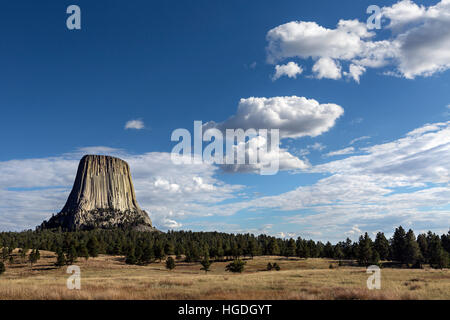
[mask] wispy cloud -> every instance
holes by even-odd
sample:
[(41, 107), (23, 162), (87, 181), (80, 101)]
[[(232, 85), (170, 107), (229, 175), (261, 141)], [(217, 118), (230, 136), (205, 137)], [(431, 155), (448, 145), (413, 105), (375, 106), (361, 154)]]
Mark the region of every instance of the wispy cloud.
[(351, 154), (355, 152), (355, 148), (353, 147), (348, 147), (346, 148), (330, 152), (324, 155), (324, 157), (331, 157), (335, 156), (346, 155)]
[(144, 122), (141, 120), (129, 120), (131, 121), (127, 121), (125, 125), (125, 129), (131, 129), (140, 130), (145, 128)]
[(327, 147), (321, 143), (315, 142), (317, 143), (311, 144), (313, 145), (308, 145), (307, 149), (312, 149), (317, 151), (321, 151), (325, 149)]
[(351, 140), (349, 144), (352, 145), (357, 142), (369, 139), (372, 137), (369, 136), (363, 136), (361, 137), (356, 138), (352, 140)]

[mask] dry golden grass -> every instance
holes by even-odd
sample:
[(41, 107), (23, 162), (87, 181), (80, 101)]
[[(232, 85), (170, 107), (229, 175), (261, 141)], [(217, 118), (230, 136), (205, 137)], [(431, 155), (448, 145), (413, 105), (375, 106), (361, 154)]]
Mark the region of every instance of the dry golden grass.
[[(55, 257), (54, 253), (42, 251), (41, 260), (31, 268), (29, 264), (21, 263), (11, 265), (6, 264), (7, 270), (0, 278), (0, 299), (450, 299), (450, 270), (416, 269), (382, 269), (381, 290), (368, 290), (365, 285), (369, 275), (362, 267), (338, 267), (336, 261), (324, 259), (286, 259), (278, 257), (256, 257), (252, 260), (247, 260), (246, 270), (241, 274), (231, 274), (224, 271), (226, 262), (217, 262), (212, 265), (211, 272), (205, 275), (198, 263), (190, 263), (178, 262), (176, 268), (171, 271), (166, 270), (164, 262), (151, 264), (147, 266), (132, 266), (124, 264), (124, 257), (102, 256), (86, 261), (82, 258), (75, 264), (81, 267), (81, 290), (67, 290), (66, 281), (69, 276), (64, 268), (54, 268)], [(281, 267), (281, 271), (264, 271), (268, 262), (277, 262)], [(330, 262), (334, 265), (335, 269), (329, 269)]]

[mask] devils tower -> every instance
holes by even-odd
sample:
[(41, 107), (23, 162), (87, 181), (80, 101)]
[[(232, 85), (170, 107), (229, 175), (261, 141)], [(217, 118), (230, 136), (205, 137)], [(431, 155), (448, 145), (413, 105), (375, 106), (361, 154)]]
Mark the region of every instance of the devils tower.
[(79, 230), (87, 230), (97, 228), (107, 229), (116, 228), (129, 228), (141, 231), (156, 231), (147, 213), (138, 206), (131, 177), (129, 165), (121, 159), (109, 156), (93, 155), (86, 155), (80, 161), (74, 185), (66, 203), (61, 212), (42, 223), (40, 229), (59, 228), (70, 231)]

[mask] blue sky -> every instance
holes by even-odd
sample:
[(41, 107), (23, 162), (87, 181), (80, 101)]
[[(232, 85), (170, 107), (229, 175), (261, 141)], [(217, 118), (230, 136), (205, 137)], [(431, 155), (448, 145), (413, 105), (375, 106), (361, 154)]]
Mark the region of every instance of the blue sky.
[[(263, 233), (337, 241), (348, 236), (355, 238), (362, 232), (392, 231), (399, 224), (421, 231), (447, 232), (449, 225), (450, 173), (449, 150), (450, 90), (449, 1), (379, 1), (191, 1), (25, 1), (4, 3), (0, 12), (0, 104), (2, 112), (0, 125), (0, 217), (0, 230), (19, 230), (31, 228), (61, 209), (72, 185), (78, 160), (85, 152), (120, 156), (130, 163), (139, 201), (159, 228)], [(332, 104), (344, 109), (340, 117), (323, 111), (319, 118), (330, 125), (320, 127), (320, 134), (316, 135), (301, 127), (305, 120), (300, 114), (284, 121), (298, 129), (297, 137), (282, 137), (282, 147), (306, 166), (288, 166), (274, 176), (263, 176), (253, 173), (224, 173), (219, 167), (210, 165), (178, 167), (171, 164), (168, 155), (174, 145), (169, 136), (177, 127), (192, 130), (194, 119), (225, 124), (250, 97), (266, 98), (265, 102), (259, 99), (263, 111), (274, 106), (282, 113), (286, 96), (315, 99), (319, 105)], [(383, 7), (382, 30), (366, 30), (366, 9), (371, 3)], [(81, 7), (81, 30), (67, 30), (66, 9), (72, 3)], [(288, 76), (287, 71), (274, 81), (276, 66), (286, 66), (290, 62), (303, 70)], [(293, 110), (314, 113), (316, 107), (291, 98)], [(126, 122), (141, 121), (145, 127), (138, 129), (125, 129)], [(358, 75), (350, 72), (350, 65), (363, 72)], [(354, 22), (339, 26), (339, 20)]]

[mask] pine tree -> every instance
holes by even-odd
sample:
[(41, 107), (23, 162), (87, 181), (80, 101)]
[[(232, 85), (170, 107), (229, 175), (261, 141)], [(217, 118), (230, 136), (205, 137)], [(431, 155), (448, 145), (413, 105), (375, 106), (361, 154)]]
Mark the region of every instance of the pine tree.
[(89, 258), (89, 252), (86, 246), (86, 244), (85, 246), (83, 242), (80, 246), (80, 247), (78, 251), (78, 255), (81, 257), (85, 258), (86, 262)]
[(3, 262), (7, 260), (9, 256), (9, 251), (7, 247), (3, 247), (2, 250), (2, 256), (1, 254), (2, 260)]
[(89, 256), (93, 257), (97, 257), (99, 253), (99, 244), (98, 240), (95, 235), (89, 239), (87, 244), (87, 248), (89, 253)]
[(174, 252), (176, 256), (176, 259), (181, 259), (182, 255), (184, 254), (184, 250), (183, 246), (179, 243), (177, 243), (175, 247), (175, 252)]
[(371, 265), (379, 265), (380, 263), (380, 256), (377, 250), (372, 250), (372, 254), (370, 262)]
[(442, 244), (440, 239), (437, 235), (429, 233), (428, 238), (429, 236), (428, 244), (429, 242), (429, 262), (432, 267), (437, 268), (446, 268), (449, 264), (449, 254), (443, 249)]
[(324, 257), (329, 258), (333, 258), (333, 248), (332, 244), (328, 241), (325, 246), (324, 249)]
[(304, 241), (300, 238), (302, 237), (298, 237), (296, 243), (296, 256), (300, 258), (305, 258), (305, 250)]
[(205, 255), (204, 259), (200, 262), (202, 266), (203, 267), (199, 270), (201, 270), (205, 271), (206, 274), (209, 270), (210, 272), (210, 267), (212, 263), (211, 263), (208, 255)]
[(166, 261), (166, 268), (169, 270), (173, 270), (175, 267), (175, 260), (170, 256), (169, 256)]
[(118, 242), (117, 241), (114, 245), (113, 252), (113, 254), (117, 255), (121, 255), (122, 253), (122, 243)]
[(343, 249), (344, 257), (347, 259), (352, 259), (356, 256), (354, 256), (353, 248), (353, 244), (350, 238), (347, 237), (346, 241), (343, 244)]
[(0, 275), (4, 273), (6, 269), (4, 263), (2, 262), (0, 262)]
[(342, 249), (340, 245), (336, 245), (335, 247), (334, 245), (333, 254), (333, 258), (339, 260), (340, 260), (344, 258), (344, 254)]
[(252, 258), (258, 254), (258, 247), (257, 243), (255, 239), (250, 239), (249, 243), (248, 244), (248, 250), (249, 254), (251, 257)]
[(60, 247), (59, 249), (58, 247), (57, 256), (56, 266), (58, 266), (60, 267), (65, 265), (66, 263), (66, 259), (63, 251)]
[(405, 247), (404, 258), (404, 262), (408, 264), (415, 265), (421, 261), (421, 254), (420, 249), (415, 237), (414, 232), (410, 229), (407, 233), (405, 239)]
[(302, 256), (306, 259), (310, 258), (312, 255), (312, 247), (314, 244), (313, 240), (312, 242), (304, 240), (303, 242), (304, 252), (304, 256)]
[(156, 259), (157, 259), (161, 262), (162, 260), (165, 256), (164, 248), (161, 242), (157, 241), (159, 242), (155, 243), (154, 250), (154, 254)]
[(38, 257), (35, 250), (32, 250), (30, 254), (29, 253), (29, 257), (28, 259), (30, 263), (31, 266), (38, 261)]
[(168, 243), (167, 241), (164, 247), (164, 250), (165, 254), (169, 255), (173, 255), (175, 250), (174, 247), (174, 245), (172, 241), (168, 241)]
[(450, 254), (450, 229), (446, 235), (444, 233), (441, 237), (441, 242), (444, 249), (445, 250)]
[(400, 226), (395, 230), (394, 235), (392, 240), (393, 260), (403, 263), (405, 263), (406, 257), (405, 259), (406, 241), (406, 234), (404, 229)]
[(26, 257), (29, 249), (25, 247), (21, 249), (20, 248), (19, 254), (22, 261), (23, 262), (27, 261), (26, 260)]
[(374, 248), (378, 253), (381, 260), (387, 260), (389, 257), (389, 242), (386, 238), (383, 232), (378, 232), (374, 243)]
[(219, 259), (223, 259), (223, 258), (225, 254), (222, 244), (220, 244), (222, 243), (218, 244), (217, 251), (217, 256)]
[(291, 238), (288, 242), (285, 255), (288, 258), (296, 255), (296, 245), (295, 240)]
[(125, 262), (127, 264), (131, 264), (133, 265), (137, 263), (137, 260), (135, 256), (135, 247), (133, 246), (131, 246), (126, 257)]
[(152, 262), (155, 259), (153, 250), (151, 246), (149, 245), (147, 245), (144, 247), (142, 260), (143, 264), (148, 264)]
[(240, 252), (238, 244), (235, 242), (234, 241), (232, 247), (231, 252), (232, 256), (236, 259), (238, 259), (240, 255)]
[(316, 258), (318, 255), (316, 243), (312, 240), (308, 240), (306, 250), (307, 257)]
[(278, 255), (280, 254), (280, 250), (278, 244), (278, 242), (276, 238), (271, 238), (269, 243), (268, 252), (269, 250), (269, 255)]
[(200, 260), (200, 256), (199, 245), (198, 243), (190, 243), (188, 252), (189, 254), (190, 261), (198, 261)]
[(77, 252), (75, 247), (76, 246), (72, 244), (69, 249), (67, 253), (66, 260), (68, 265), (71, 265), (77, 261), (78, 255), (77, 257)]
[(417, 242), (419, 246), (421, 254), (422, 260), (422, 261), (420, 262), (425, 263), (429, 261), (428, 244), (428, 241), (426, 235), (427, 234), (419, 234), (417, 238)]
[(273, 267), (271, 263), (269, 262), (266, 267), (267, 272), (268, 271), (271, 271)]
[(358, 263), (361, 265), (365, 265), (365, 266), (369, 265), (372, 260), (373, 256), (372, 247), (372, 242), (367, 232), (366, 232), (364, 236), (360, 236), (358, 246)]
[(137, 263), (138, 264), (142, 264), (140, 265), (144, 264), (143, 257), (143, 251), (142, 247), (138, 244), (135, 249), (135, 255)]

